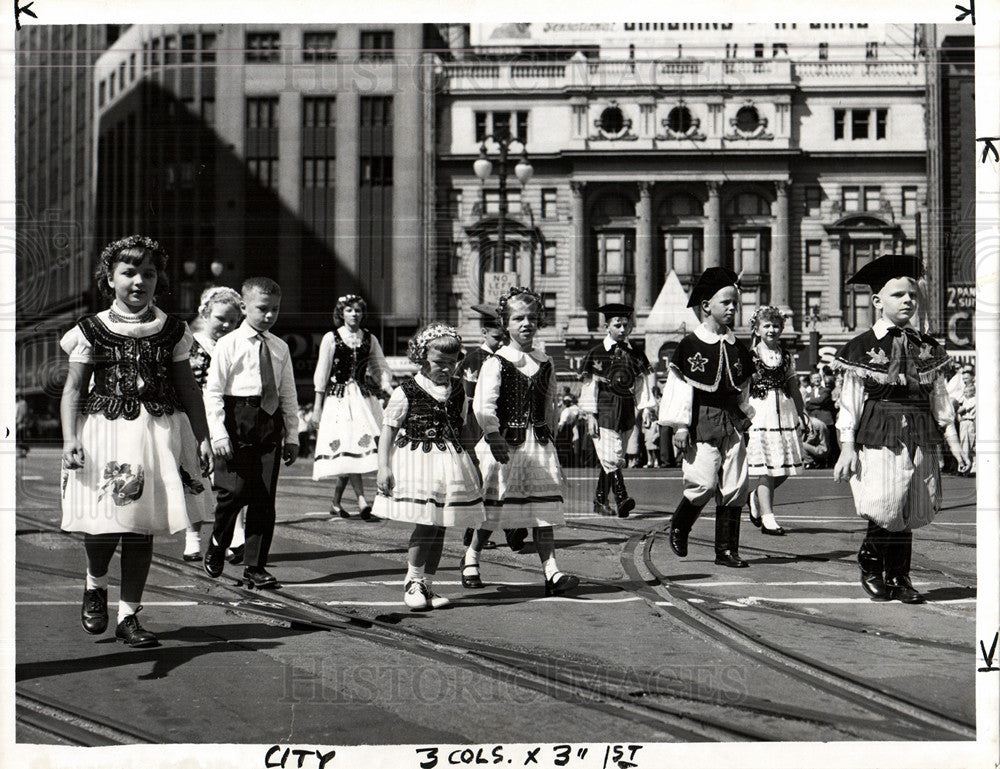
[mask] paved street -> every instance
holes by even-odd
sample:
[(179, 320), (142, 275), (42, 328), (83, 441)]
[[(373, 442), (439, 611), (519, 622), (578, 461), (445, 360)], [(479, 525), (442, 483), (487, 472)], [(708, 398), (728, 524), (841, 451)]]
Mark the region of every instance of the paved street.
[[(595, 470), (570, 469), (570, 524), (557, 531), (559, 565), (582, 578), (572, 597), (544, 598), (540, 564), (532, 549), (514, 555), (504, 546), (483, 553), (484, 590), (464, 590), (459, 583), (460, 532), (449, 531), (435, 589), (455, 601), (450, 609), (420, 614), (408, 612), (401, 599), (409, 528), (393, 523), (329, 517), (329, 484), (313, 483), (309, 459), (282, 470), (278, 498), (278, 524), (269, 567), (284, 585), (276, 593), (252, 594), (234, 586), (242, 567), (229, 566), (222, 580), (211, 581), (197, 564), (182, 563), (183, 535), (158, 538), (141, 621), (161, 639), (158, 649), (132, 650), (114, 642), (113, 631), (92, 638), (78, 624), (85, 556), (79, 538), (58, 533), (58, 452), (37, 447), (19, 464), (16, 610), (18, 741), (72, 744), (72, 729), (53, 728), (51, 723), (104, 724), (96, 745), (124, 740), (175, 743), (443, 744), (743, 741), (748, 740), (970, 739), (974, 736), (975, 480), (945, 476), (945, 509), (936, 523), (914, 534), (913, 582), (930, 599), (926, 605), (874, 604), (861, 591), (855, 557), (863, 526), (853, 514), (847, 486), (832, 483), (830, 471), (812, 471), (779, 489), (777, 515), (789, 535), (768, 538), (744, 521), (741, 551), (752, 567), (735, 571), (713, 565), (711, 507), (695, 525), (688, 559), (675, 558), (662, 534), (681, 489), (678, 470), (636, 470), (627, 475), (638, 511), (625, 521), (587, 513)], [(117, 558), (111, 567), (112, 622), (117, 595)]]

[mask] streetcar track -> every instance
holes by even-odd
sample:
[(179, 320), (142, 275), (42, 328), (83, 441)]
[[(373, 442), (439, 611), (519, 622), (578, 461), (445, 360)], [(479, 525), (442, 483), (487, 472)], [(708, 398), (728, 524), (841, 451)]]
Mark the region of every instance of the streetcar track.
[(154, 744), (161, 741), (155, 736), (116, 721), (104, 715), (98, 715), (78, 706), (68, 707), (40, 694), (17, 691), (15, 695), (15, 720), (17, 725), (61, 740), (71, 745), (88, 747), (137, 744)]

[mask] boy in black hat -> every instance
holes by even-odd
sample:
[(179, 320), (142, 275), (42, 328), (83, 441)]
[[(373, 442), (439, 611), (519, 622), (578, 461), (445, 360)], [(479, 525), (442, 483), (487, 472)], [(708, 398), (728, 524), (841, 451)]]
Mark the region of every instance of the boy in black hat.
[(721, 267), (712, 267), (705, 270), (693, 288), (687, 307), (700, 308), (703, 322), (681, 340), (670, 362), (668, 378), (660, 404), (659, 421), (674, 428), (673, 444), (682, 461), (684, 488), (683, 496), (672, 518), (669, 539), (671, 547), (679, 557), (686, 556), (689, 531), (704, 506), (714, 496), (716, 500), (715, 563), (729, 567), (747, 567), (738, 552), (741, 510), (748, 497), (748, 468), (744, 437), (750, 423), (751, 408), (748, 404), (749, 381), (754, 368), (750, 353), (732, 332), (739, 296), (736, 273)]
[(888, 254), (868, 263), (847, 282), (871, 286), (873, 303), (879, 316), (872, 327), (840, 348), (833, 365), (844, 374), (836, 423), (842, 448), (834, 472), (835, 481), (849, 480), (857, 514), (869, 522), (859, 553), (862, 586), (874, 601), (898, 600), (905, 603), (920, 603), (925, 599), (913, 587), (909, 577), (913, 530), (932, 522), (941, 505), (940, 468), (942, 434), (961, 471), (969, 466), (969, 459), (960, 446), (945, 377), (950, 358), (936, 340), (910, 326), (919, 308), (921, 265), (917, 257)]
[(603, 515), (614, 514), (607, 502), (609, 489), (614, 493), (618, 517), (627, 517), (636, 504), (628, 494), (622, 473), (625, 462), (625, 450), (631, 433), (635, 427), (637, 410), (643, 410), (643, 427), (647, 427), (655, 418), (656, 403), (651, 392), (655, 377), (645, 355), (632, 347), (627, 339), (633, 328), (633, 307), (623, 304), (606, 304), (597, 309), (605, 316), (607, 334), (603, 341), (589, 351), (583, 363), (582, 372), (585, 379), (579, 404), (581, 411), (587, 414), (588, 427), (601, 467), (594, 498), (594, 512)]
[[(485, 360), (495, 353), (507, 341), (506, 332), (499, 326), (496, 305), (478, 304), (470, 307), (481, 316), (482, 343), (477, 347), (468, 351), (457, 367), (454, 376), (462, 381), (469, 403), (473, 399), (480, 370)], [(482, 436), (481, 429), (470, 408), (464, 428), (470, 445), (475, 445)], [(527, 529), (505, 530), (508, 545), (516, 552), (522, 548), (527, 535)], [(463, 537), (464, 546), (468, 547), (471, 543), (475, 529), (467, 528)], [(485, 548), (495, 547), (494, 543), (486, 543)]]

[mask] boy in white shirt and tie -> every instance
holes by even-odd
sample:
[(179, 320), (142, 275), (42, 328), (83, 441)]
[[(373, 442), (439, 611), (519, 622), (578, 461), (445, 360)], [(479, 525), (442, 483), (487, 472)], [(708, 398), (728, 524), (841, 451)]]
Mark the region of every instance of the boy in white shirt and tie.
[(277, 580), (265, 569), (275, 523), (275, 497), (280, 458), (290, 466), (298, 456), (298, 404), (288, 344), (269, 332), (279, 316), (281, 293), (279, 285), (268, 277), (247, 278), (241, 289), (244, 323), (217, 342), (203, 393), (216, 462), (214, 479), (217, 501), (213, 534), (204, 558), (204, 569), (213, 579), (222, 573), (237, 514), (246, 505), (244, 569), (243, 579), (251, 588), (277, 588)]

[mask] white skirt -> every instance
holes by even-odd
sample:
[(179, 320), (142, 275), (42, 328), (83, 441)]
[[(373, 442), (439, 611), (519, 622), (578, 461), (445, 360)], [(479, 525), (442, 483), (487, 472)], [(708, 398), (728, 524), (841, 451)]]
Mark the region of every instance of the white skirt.
[(500, 528), (524, 528), (563, 525), (564, 519), (565, 480), (562, 473), (554, 443), (550, 441), (543, 445), (537, 441), (532, 430), (528, 429), (525, 441), (521, 446), (511, 448), (509, 461), (503, 465), (496, 461), (485, 438), (477, 444), (476, 451), (483, 477), (483, 494), (486, 510), (486, 526), (494, 530)]
[(794, 402), (785, 392), (771, 389), (763, 399), (751, 397), (749, 401), (755, 412), (748, 434), (748, 471), (750, 476), (789, 476), (798, 474), (803, 469), (803, 451), (800, 436), (797, 429), (798, 419)]
[(453, 526), (474, 527), (482, 523), (485, 518), (482, 493), (478, 475), (472, 459), (466, 451), (459, 452), (447, 441), (443, 450), (435, 447), (425, 453), (421, 445), (414, 449), (394, 446), (391, 450), (390, 464), (395, 482), (391, 497), (377, 495), (373, 505), (373, 515), (400, 522), (448, 527)]
[(88, 414), (84, 420), (80, 436), (84, 453), (83, 468), (61, 471), (62, 527), (65, 531), (99, 534), (127, 532), (153, 535), (181, 531), (191, 523), (214, 520), (215, 498), (209, 479), (202, 477), (197, 442), (184, 412), (152, 417), (143, 407), (135, 420), (119, 419), (109, 420), (102, 414)]
[(356, 382), (346, 384), (343, 397), (326, 396), (318, 429), (314, 454), (313, 481), (345, 475), (372, 472), (377, 469), (377, 442), (381, 431), (382, 409), (377, 399), (372, 396), (364, 396)]

